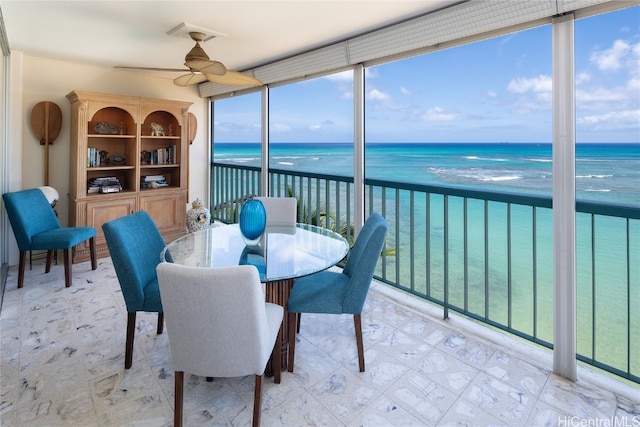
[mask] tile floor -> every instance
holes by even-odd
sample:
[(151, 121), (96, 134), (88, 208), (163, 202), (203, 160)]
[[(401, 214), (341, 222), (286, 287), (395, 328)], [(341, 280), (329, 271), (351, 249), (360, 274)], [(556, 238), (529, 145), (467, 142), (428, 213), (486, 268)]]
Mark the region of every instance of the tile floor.
[[(282, 383), (276, 386), (269, 377), (263, 383), (262, 426), (557, 426), (561, 427), (614, 425), (625, 427), (640, 425), (640, 388), (613, 381), (581, 367), (578, 383), (571, 383), (550, 373), (551, 359), (548, 354), (457, 317), (442, 322), (438, 309), (374, 282), (363, 315), (367, 372), (358, 373), (352, 317), (335, 315), (304, 315), (297, 348), (295, 373), (283, 372)], [(16, 289), (17, 268), (11, 267), (1, 313), (0, 426), (171, 426), (173, 418), (173, 374), (167, 334), (156, 335), (156, 314), (138, 314), (133, 367), (123, 370), (126, 320), (125, 305), (109, 258), (99, 260), (99, 270), (91, 271), (88, 263), (75, 264), (73, 287), (64, 289), (63, 265), (54, 266), (51, 273), (44, 275), (44, 265), (35, 265), (26, 275), (24, 289)], [(199, 377), (185, 376), (185, 426), (250, 426), (254, 377), (215, 380), (209, 383)]]

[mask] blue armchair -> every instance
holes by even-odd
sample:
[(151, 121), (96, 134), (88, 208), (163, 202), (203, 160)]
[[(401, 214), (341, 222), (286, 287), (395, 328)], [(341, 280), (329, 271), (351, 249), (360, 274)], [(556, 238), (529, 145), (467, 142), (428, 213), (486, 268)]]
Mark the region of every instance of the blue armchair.
[(353, 314), (359, 362), (360, 372), (365, 372), (361, 319), (361, 314), (374, 272), (386, 238), (387, 226), (386, 220), (379, 213), (373, 213), (366, 221), (348, 255), (346, 264), (342, 272), (324, 271), (296, 279), (289, 298), (287, 307), (289, 327), (288, 332), (289, 340), (288, 371), (293, 373), (295, 353), (295, 337), (299, 313), (306, 313)]
[(146, 211), (139, 211), (129, 215), (104, 223), (102, 227), (128, 312), (125, 355), (125, 369), (129, 369), (132, 363), (136, 318), (137, 311), (158, 313), (157, 333), (161, 334), (163, 330), (163, 310), (155, 267), (161, 262), (161, 252), (164, 248), (165, 243), (153, 220)]
[(71, 248), (89, 239), (92, 271), (97, 268), (95, 244), (96, 229), (92, 227), (61, 227), (57, 217), (42, 190), (35, 188), (2, 194), (5, 208), (15, 236), (20, 253), (19, 262), (18, 289), (24, 285), (24, 274), (27, 252), (34, 250), (47, 250), (47, 255), (45, 272), (49, 274), (54, 250), (64, 250), (65, 286), (70, 287), (72, 283), (71, 256)]

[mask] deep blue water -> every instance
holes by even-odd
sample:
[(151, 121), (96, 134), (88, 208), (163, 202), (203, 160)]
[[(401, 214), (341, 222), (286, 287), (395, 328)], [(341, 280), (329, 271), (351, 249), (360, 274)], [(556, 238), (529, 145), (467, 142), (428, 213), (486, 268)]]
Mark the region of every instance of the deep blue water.
[[(381, 143), (366, 145), (366, 177), (371, 178), (434, 185), (458, 186), (479, 189), (549, 195), (552, 191), (552, 144), (461, 143), (423, 144), (415, 143)], [(576, 148), (576, 190), (578, 199), (640, 205), (640, 144), (578, 144)], [(352, 176), (353, 172), (353, 148), (351, 144), (282, 143), (270, 145), (270, 168)], [(260, 144), (241, 144), (215, 143), (215, 160), (227, 163), (260, 166)]]

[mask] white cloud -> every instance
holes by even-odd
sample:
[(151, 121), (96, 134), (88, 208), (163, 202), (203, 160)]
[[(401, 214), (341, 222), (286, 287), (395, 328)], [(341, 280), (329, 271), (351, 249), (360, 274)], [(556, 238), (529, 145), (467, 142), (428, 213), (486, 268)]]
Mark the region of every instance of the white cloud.
[(622, 110), (624, 111), (610, 112), (579, 117), (576, 120), (577, 125), (584, 125), (592, 128), (605, 129), (610, 128), (612, 129), (622, 127), (637, 128), (637, 123), (640, 122), (640, 110)]
[(498, 95), (497, 94), (495, 91), (491, 91), (491, 90), (487, 92), (487, 96), (491, 98), (497, 98)]
[(581, 73), (577, 73), (575, 80), (576, 85), (578, 85), (589, 82), (591, 80), (591, 76), (589, 73), (585, 72), (579, 72)]
[(448, 112), (441, 108), (442, 107), (435, 107), (430, 109), (425, 112), (421, 117), (422, 121), (437, 122), (448, 122), (453, 120), (457, 118), (458, 114), (454, 112)]
[(376, 89), (373, 89), (368, 92), (366, 96), (367, 100), (382, 101), (389, 101), (391, 98), (388, 94), (383, 92)]
[(535, 93), (546, 92), (551, 92), (552, 88), (552, 81), (551, 76), (541, 75), (537, 77), (529, 78), (521, 77), (511, 80), (506, 88), (511, 92), (516, 93), (537, 92)]
[(270, 126), (270, 130), (274, 132), (289, 132), (291, 131), (291, 127), (288, 125), (280, 123), (275, 123), (271, 125)]
[(321, 77), (323, 78), (330, 81), (339, 82), (352, 82), (353, 80), (353, 71), (349, 70), (344, 71), (336, 73)]
[(400, 92), (404, 95), (411, 95), (411, 93), (408, 89), (404, 87), (400, 87)]
[(607, 71), (617, 71), (622, 68), (625, 57), (634, 50), (625, 40), (616, 40), (611, 48), (592, 53), (589, 60), (596, 65), (600, 70)]

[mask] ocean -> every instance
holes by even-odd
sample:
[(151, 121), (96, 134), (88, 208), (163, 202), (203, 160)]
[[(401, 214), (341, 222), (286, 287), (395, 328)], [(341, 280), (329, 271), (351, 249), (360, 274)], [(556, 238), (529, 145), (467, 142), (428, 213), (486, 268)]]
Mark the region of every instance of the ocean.
[[(366, 145), (366, 176), (370, 178), (423, 184), (453, 186), (487, 190), (503, 191), (550, 196), (552, 191), (552, 144), (464, 143), (423, 144), (419, 143), (377, 143)], [(578, 144), (576, 148), (576, 199), (636, 205), (640, 205), (640, 144), (609, 144)], [(271, 168), (351, 176), (353, 172), (352, 144), (325, 143), (277, 143), (270, 146)], [(260, 144), (215, 143), (214, 160), (232, 164), (260, 166)]]
[[(491, 242), (487, 245), (488, 257), (484, 258), (484, 204), (478, 201), (469, 201), (469, 240), (467, 272), (469, 280), (469, 311), (482, 314), (487, 306), (491, 318), (552, 343), (553, 294), (552, 215), (551, 210), (539, 210), (537, 214), (537, 262), (532, 266), (531, 241), (532, 226), (530, 210), (514, 206), (510, 214), (501, 206), (489, 208)], [(623, 371), (627, 369), (627, 342), (630, 335), (636, 357), (640, 339), (640, 221), (631, 221), (628, 238), (624, 220), (597, 216), (593, 225), (589, 214), (580, 214), (577, 218), (577, 281), (578, 353), (590, 356), (593, 350), (598, 360)], [(366, 145), (365, 177), (382, 180), (503, 192), (548, 196), (552, 195), (552, 148), (550, 144), (473, 143), (411, 144), (389, 143)], [(634, 144), (578, 144), (576, 148), (576, 196), (577, 200), (640, 206), (640, 143)], [(421, 246), (425, 239), (418, 239), (413, 249), (417, 260), (430, 251), (431, 261), (428, 267), (416, 262), (415, 281), (422, 287), (429, 276), (434, 296), (442, 298), (441, 286), (446, 273), (450, 284), (449, 301), (460, 306), (464, 305), (463, 234), (456, 222), (462, 218), (463, 204), (454, 198), (450, 203), (449, 268), (445, 273), (442, 240), (442, 197), (431, 201), (431, 249)], [(345, 176), (353, 176), (353, 157), (351, 144), (281, 143), (270, 146), (270, 168)], [(235, 165), (260, 166), (260, 144), (215, 144), (214, 161)], [(423, 235), (427, 232), (422, 225), (410, 232), (407, 222), (400, 219), (400, 233), (405, 235), (398, 238), (398, 250), (408, 254), (408, 234)], [(512, 222), (511, 254), (511, 291), (507, 290), (506, 243), (507, 214)], [(399, 268), (398, 280), (406, 287), (411, 275), (406, 263)], [(636, 376), (640, 374), (640, 356), (631, 362), (631, 370)], [(425, 202), (416, 199), (415, 213), (424, 216)], [(533, 291), (532, 272), (535, 268), (538, 288)], [(513, 313), (505, 311), (509, 300), (513, 305)], [(627, 260), (631, 267), (631, 278), (626, 276)], [(489, 281), (489, 292), (484, 292), (485, 276)], [(423, 224), (425, 219), (416, 217), (415, 224)], [(537, 303), (537, 314), (533, 315), (533, 300)], [(404, 207), (408, 202), (402, 199), (399, 204)], [(394, 212), (389, 212), (389, 219), (393, 221)], [(591, 233), (592, 225), (596, 227), (595, 235)], [(594, 246), (595, 262), (591, 260)]]

